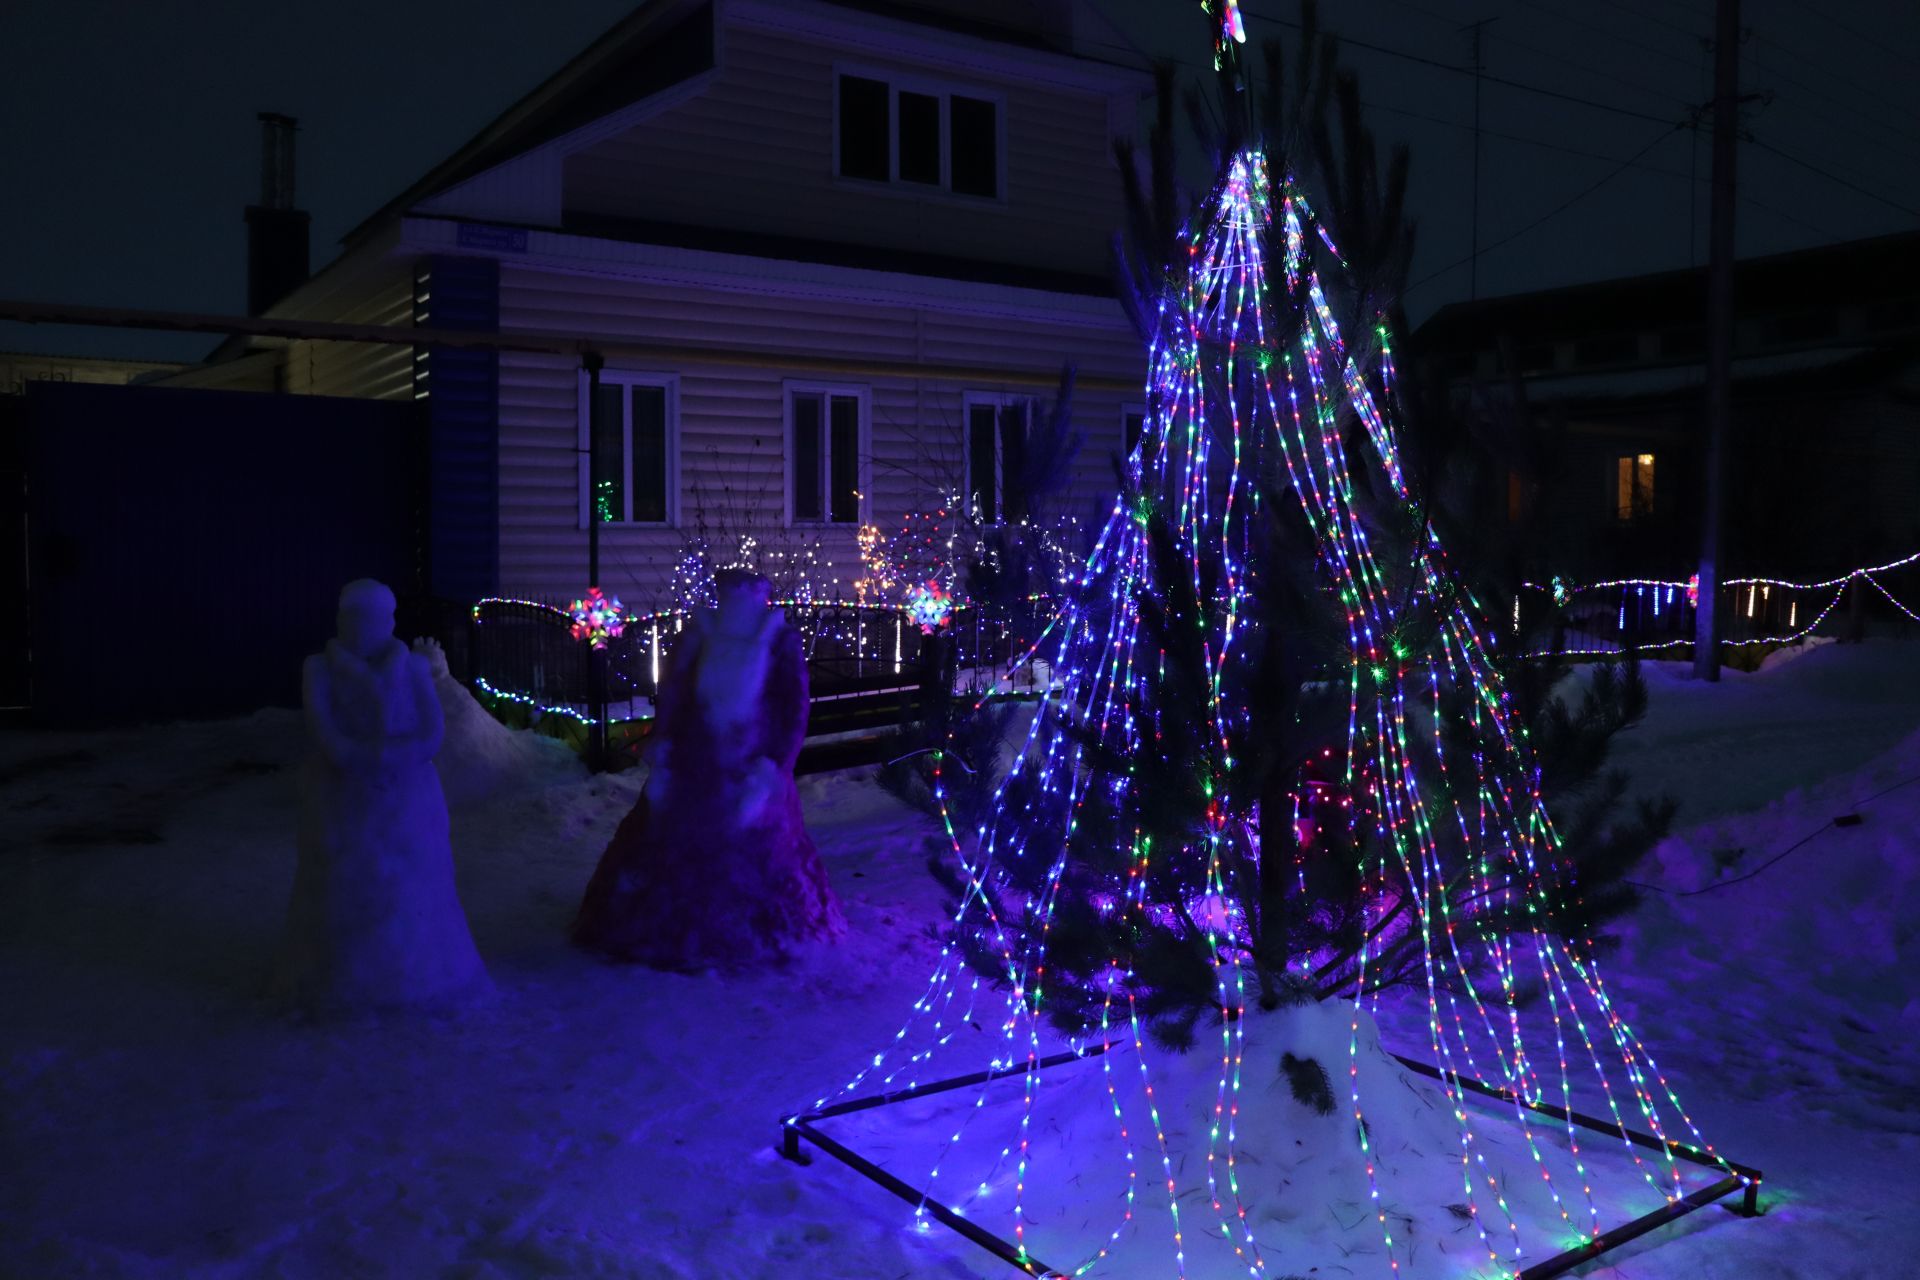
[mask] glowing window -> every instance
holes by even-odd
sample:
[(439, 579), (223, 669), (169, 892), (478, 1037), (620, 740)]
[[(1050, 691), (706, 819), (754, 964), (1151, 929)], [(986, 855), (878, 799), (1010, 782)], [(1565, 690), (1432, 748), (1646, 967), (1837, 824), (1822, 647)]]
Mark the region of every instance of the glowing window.
[(1655, 458), (1652, 453), (1618, 457), (1616, 468), (1616, 507), (1618, 520), (1629, 521), (1650, 515), (1653, 511)]

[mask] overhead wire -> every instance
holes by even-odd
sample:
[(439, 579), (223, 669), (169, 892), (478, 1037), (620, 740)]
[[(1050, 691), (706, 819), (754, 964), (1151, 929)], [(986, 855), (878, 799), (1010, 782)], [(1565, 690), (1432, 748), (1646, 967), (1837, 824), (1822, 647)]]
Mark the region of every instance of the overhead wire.
[[(1487, 38), (1491, 41), (1545, 58), (1593, 77), (1610, 81), (1637, 93), (1654, 94), (1687, 105), (1693, 105), (1686, 99), (1673, 94), (1670, 90), (1653, 87), (1642, 82), (1632, 81), (1581, 61), (1514, 37), (1498, 29), (1488, 31)], [(1385, 2), (1457, 29), (1462, 28), (1457, 19), (1409, 0), (1385, 0)]]
[(1576, 15), (1566, 13), (1556, 8), (1547, 8), (1542, 0), (1529, 0), (1527, 11), (1581, 28), (1605, 38), (1684, 65), (1693, 70), (1699, 69), (1695, 59), (1615, 31)]
[(1501, 238), (1478, 247), (1475, 252), (1410, 283), (1403, 292), (1408, 294), (1427, 283), (1522, 237), (1586, 198), (1631, 168), (1644, 156), (1668, 137), (1687, 126), (1676, 123), (1657, 135), (1631, 156), (1617, 164), (1595, 181), (1532, 220)]
[[(1678, 121), (1615, 104), (1492, 75), (1463, 66), (1330, 32), (1340, 43), (1444, 71), (1599, 110), (1666, 126), (1661, 132), (1626, 159), (1496, 130), (1479, 128), (1481, 135), (1613, 163), (1613, 167), (1587, 186), (1500, 239), (1479, 248), (1480, 257), (1527, 234), (1599, 190), (1631, 168), (1702, 184), (1711, 180), (1643, 162), (1643, 158), (1671, 133), (1690, 127), (1691, 121)], [(1807, 168), (1842, 186), (1906, 212), (1914, 212), (1903, 205), (1836, 174), (1828, 173), (1778, 148), (1751, 138), (1753, 145)], [(1791, 211), (1781, 209), (1742, 191), (1738, 201), (1801, 228), (1834, 240), (1840, 235)], [(1404, 108), (1363, 100), (1364, 107), (1472, 132), (1474, 125)], [(1473, 261), (1476, 255), (1470, 255), (1409, 283), (1408, 292)], [(1615, 35), (1591, 23), (1555, 11), (1537, 9), (1546, 16), (1560, 18), (1603, 35)], [(1151, 57), (1110, 18), (1106, 24), (1126, 41), (1125, 49), (1146, 60)], [(1443, 16), (1406, 0), (1391, 1), (1437, 20)], [(1300, 24), (1266, 14), (1262, 20), (1300, 31)], [(1173, 63), (1204, 71), (1204, 65), (1174, 57)], [(1640, 41), (1625, 40), (1628, 44), (1662, 53)], [(1102, 47), (1119, 50), (1124, 46), (1106, 43)], [(1690, 66), (1688, 60), (1666, 54)]]
[[(1670, 123), (1667, 118), (1647, 112), (1485, 72), (1343, 35), (1336, 36), (1342, 46), (1362, 49), (1458, 75), (1473, 77), (1486, 84), (1497, 85), (1642, 121), (1665, 124)], [(1268, 17), (1265, 22), (1299, 31), (1303, 29), (1300, 24), (1283, 19)]]
[(1757, 138), (1750, 137), (1745, 140), (1751, 146), (1785, 160), (1842, 187), (1920, 220), (1920, 208), (1905, 204), (1865, 187), (1829, 170)]
[[(1879, 54), (1896, 62), (1905, 70), (1920, 61), (1920, 44), (1911, 49), (1891, 44), (1884, 31), (1870, 35), (1852, 26), (1833, 13), (1830, 5), (1818, 11), (1799, 3), (1792, 3), (1789, 17), (1796, 22), (1820, 22), (1845, 34)], [(1799, 56), (1800, 50), (1787, 49), (1782, 50)], [(1920, 29), (1913, 34), (1920, 38)]]

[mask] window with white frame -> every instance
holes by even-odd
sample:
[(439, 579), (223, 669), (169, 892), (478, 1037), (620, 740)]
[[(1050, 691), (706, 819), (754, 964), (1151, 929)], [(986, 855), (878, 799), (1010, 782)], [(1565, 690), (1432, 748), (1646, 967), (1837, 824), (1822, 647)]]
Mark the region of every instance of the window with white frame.
[(1003, 195), (1003, 103), (997, 96), (889, 74), (842, 71), (836, 73), (836, 172), (840, 177), (905, 184), (995, 200)]
[(583, 527), (591, 517), (604, 524), (674, 525), (678, 519), (679, 439), (678, 379), (672, 375), (606, 370), (601, 373), (596, 404), (589, 378), (583, 371), (579, 379), (580, 517)]
[(1123, 405), (1121, 412), (1121, 441), (1123, 458), (1131, 457), (1145, 434), (1147, 415), (1146, 405), (1136, 403)]
[(1027, 518), (1029, 505), (1026, 472), (1027, 442), (1032, 422), (1033, 400), (1024, 396), (970, 392), (963, 397), (966, 507), (986, 524), (1014, 523)]
[(868, 393), (865, 387), (789, 382), (785, 390), (785, 440), (787, 512), (789, 524), (858, 524), (864, 521), (866, 509), (868, 446)]

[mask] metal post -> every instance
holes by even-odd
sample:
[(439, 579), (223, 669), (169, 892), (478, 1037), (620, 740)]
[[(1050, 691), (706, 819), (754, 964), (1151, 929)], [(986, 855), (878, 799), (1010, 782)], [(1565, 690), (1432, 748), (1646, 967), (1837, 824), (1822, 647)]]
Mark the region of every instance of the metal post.
[(607, 649), (588, 646), (590, 716), (588, 754), (589, 767), (596, 772), (606, 770), (608, 760), (608, 742), (609, 654)]
[(599, 504), (594, 489), (596, 472), (600, 382), (604, 359), (597, 351), (588, 350), (582, 354), (582, 367), (588, 375), (586, 466), (585, 488), (587, 505), (588, 561), (587, 581), (590, 587), (600, 586), (599, 544), (600, 540)]
[(1734, 254), (1739, 56), (1739, 0), (1717, 0), (1715, 38), (1715, 89), (1713, 105), (1713, 150), (1707, 314), (1708, 347), (1703, 519), (1696, 618), (1694, 675), (1701, 680), (1718, 681), (1723, 627), (1718, 607), (1725, 533), (1724, 491), (1727, 479), (1727, 440), (1731, 425), (1731, 372), (1734, 318)]

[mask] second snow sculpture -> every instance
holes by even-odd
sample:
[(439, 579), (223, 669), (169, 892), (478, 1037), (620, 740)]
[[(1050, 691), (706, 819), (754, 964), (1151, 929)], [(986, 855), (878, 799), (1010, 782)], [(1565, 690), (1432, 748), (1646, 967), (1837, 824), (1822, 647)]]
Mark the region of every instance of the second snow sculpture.
[(717, 608), (698, 610), (676, 646), (658, 697), (658, 717), (649, 755), (650, 773), (638, 803), (617, 829), (590, 882), (572, 933), (577, 944), (606, 956), (676, 970), (735, 967), (782, 956), (797, 942), (838, 936), (845, 928), (820, 858), (805, 828), (793, 770), (805, 732), (808, 703), (807, 675), (799, 634), (769, 602), (770, 583), (758, 575), (731, 572), (716, 579)]
[(303, 675), (305, 717), (313, 748), (303, 779), (299, 857), (276, 985), (294, 1004), (315, 1011), (341, 1012), (442, 1002), (484, 990), (486, 977), (455, 889), (447, 807), (433, 761), (444, 734), (443, 714), (426, 661), (393, 636), (395, 598), (383, 584), (363, 578), (341, 590), (336, 637), (323, 652), (307, 659)]

